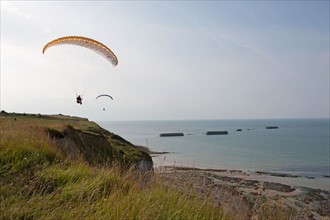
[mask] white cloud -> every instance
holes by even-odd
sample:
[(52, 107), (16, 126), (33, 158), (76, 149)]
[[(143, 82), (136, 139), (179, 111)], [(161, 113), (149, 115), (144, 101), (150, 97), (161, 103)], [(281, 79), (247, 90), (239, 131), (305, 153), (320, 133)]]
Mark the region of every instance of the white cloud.
[(51, 33), (52, 29), (50, 27), (46, 27), (43, 29), (43, 33), (47, 34)]
[(1, 12), (3, 13), (7, 13), (24, 18), (26, 18), (28, 19), (32, 17), (31, 15), (22, 11), (21, 8), (17, 7), (18, 6), (14, 4), (16, 3), (5, 1), (1, 1)]

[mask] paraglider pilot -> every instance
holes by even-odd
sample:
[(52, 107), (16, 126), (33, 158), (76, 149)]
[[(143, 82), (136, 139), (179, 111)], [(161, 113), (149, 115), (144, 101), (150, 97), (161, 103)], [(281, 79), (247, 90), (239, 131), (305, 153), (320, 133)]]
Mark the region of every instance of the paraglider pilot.
[(82, 99), (80, 95), (79, 94), (76, 98), (76, 102), (81, 105), (82, 103)]

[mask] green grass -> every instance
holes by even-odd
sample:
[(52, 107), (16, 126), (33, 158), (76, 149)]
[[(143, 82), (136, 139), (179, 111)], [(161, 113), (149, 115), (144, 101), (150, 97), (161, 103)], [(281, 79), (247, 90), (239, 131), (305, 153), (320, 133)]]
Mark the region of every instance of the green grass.
[[(118, 160), (110, 166), (105, 162), (107, 158), (114, 159), (113, 153), (118, 154), (117, 159), (121, 159), (119, 153), (135, 160), (141, 159), (141, 152), (131, 144), (120, 137), (99, 127), (96, 123), (81, 118), (60, 115), (52, 116), (25, 114), (0, 114), (0, 219), (153, 219), (207, 219), (247, 219), (246, 214), (229, 210), (225, 212), (222, 208), (214, 204), (210, 198), (202, 199), (195, 196), (190, 189), (178, 191), (165, 185), (157, 174), (152, 174), (145, 176), (138, 173), (133, 169), (122, 169), (122, 161)], [(91, 135), (82, 140), (88, 143), (84, 150), (87, 157), (70, 158), (60, 150), (58, 143), (51, 135), (61, 137), (64, 131), (73, 134), (65, 134), (74, 139), (80, 132), (86, 132)], [(259, 204), (257, 201), (255, 215), (260, 219), (294, 219), (295, 210), (289, 210), (267, 203)], [(98, 152), (100, 145), (106, 145), (104, 140), (108, 141), (113, 148), (112, 150)]]
[[(95, 166), (82, 159), (68, 159), (59, 149), (55, 142), (47, 132), (45, 128), (50, 128), (62, 132), (68, 123), (77, 129), (83, 130), (90, 129), (93, 134), (101, 131), (103, 135), (107, 134), (111, 140), (111, 133), (103, 130), (95, 124), (84, 120), (80, 121), (76, 118), (71, 119), (63, 116), (57, 117), (43, 117), (32, 115), (20, 115), (0, 117), (0, 219), (217, 219), (230, 218), (229, 214), (225, 216), (222, 209), (213, 205), (209, 200), (201, 200), (188, 194), (179, 192), (164, 186), (156, 175), (142, 176), (131, 169), (124, 171), (118, 164), (111, 167), (99, 165)], [(128, 148), (128, 144), (121, 143), (116, 136), (115, 140), (122, 149)]]

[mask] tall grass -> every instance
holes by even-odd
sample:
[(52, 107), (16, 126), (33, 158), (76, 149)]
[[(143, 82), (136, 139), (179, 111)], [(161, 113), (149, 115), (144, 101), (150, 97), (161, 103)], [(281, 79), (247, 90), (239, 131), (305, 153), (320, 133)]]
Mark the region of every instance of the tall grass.
[(221, 219), (225, 218), (223, 211), (207, 200), (202, 201), (190, 195), (176, 191), (163, 185), (155, 175), (143, 176), (131, 170), (125, 172), (118, 166), (111, 167), (91, 166), (81, 160), (67, 160), (57, 148), (55, 144), (45, 131), (44, 126), (39, 123), (32, 123), (28, 120), (7, 120), (1, 119), (0, 136), (0, 219), (136, 219)]
[(119, 168), (114, 167), (110, 169), (90, 167), (89, 165), (79, 163), (75, 164), (56, 164), (35, 172), (32, 176), (26, 177), (13, 184), (6, 184), (7, 187), (1, 187), (1, 194), (5, 196), (1, 198), (1, 212), (4, 218), (29, 218), (38, 219), (42, 218), (61, 219), (80, 219), (84, 218), (97, 219), (222, 219), (224, 216), (222, 210), (214, 206), (208, 201), (202, 202), (198, 199), (187, 194), (183, 194), (165, 187), (152, 176), (145, 185), (143, 178), (128, 172), (124, 174), (121, 173)]
[[(0, 118), (0, 219), (153, 219), (218, 219), (245, 219), (249, 217), (242, 205), (242, 210), (231, 207), (225, 212), (222, 207), (214, 202), (211, 197), (200, 198), (190, 189), (178, 191), (169, 185), (165, 185), (162, 178), (156, 174), (143, 175), (136, 172), (132, 169), (124, 172), (119, 165), (115, 165), (110, 168), (103, 166), (92, 166), (82, 159), (69, 159), (63, 155), (56, 144), (45, 131), (45, 127), (58, 129), (67, 127), (67, 121), (34, 119), (30, 117), (21, 117), (16, 120), (12, 118)], [(285, 210), (278, 206), (274, 206), (270, 203), (263, 203), (258, 197), (253, 212), (253, 218), (260, 219), (294, 219), (295, 210)], [(88, 121), (83, 121), (83, 128), (94, 128), (95, 124), (88, 125)], [(75, 126), (79, 127), (79, 121), (74, 121)], [(232, 199), (228, 194), (228, 201)]]

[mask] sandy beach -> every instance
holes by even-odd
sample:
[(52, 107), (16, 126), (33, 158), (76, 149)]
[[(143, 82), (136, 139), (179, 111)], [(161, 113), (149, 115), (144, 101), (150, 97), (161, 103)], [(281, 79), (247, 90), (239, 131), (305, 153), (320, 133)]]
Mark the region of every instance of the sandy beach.
[(155, 172), (159, 174), (162, 180), (169, 186), (181, 190), (188, 191), (202, 198), (209, 198), (213, 200), (215, 204), (222, 206), (226, 210), (233, 210), (240, 219), (255, 219), (266, 206), (272, 209), (275, 207), (281, 207), (282, 211), (286, 213), (295, 213), (298, 219), (330, 219), (330, 194), (329, 190), (316, 189), (305, 187), (297, 186), (293, 184), (300, 177), (292, 175), (275, 173), (259, 172), (245, 172), (238, 170), (202, 169), (190, 167), (176, 166), (161, 166), (155, 168)]

